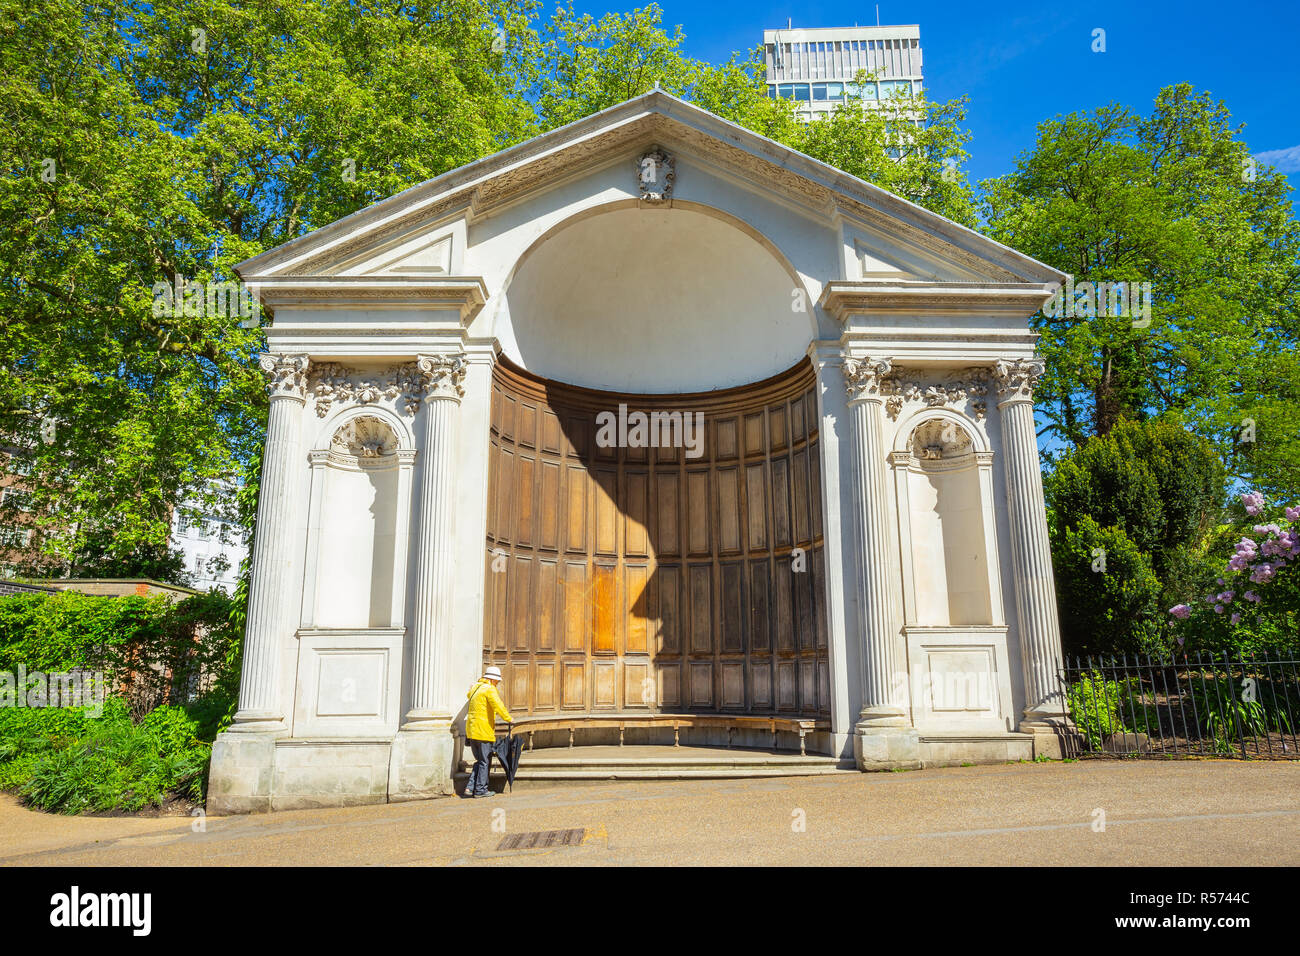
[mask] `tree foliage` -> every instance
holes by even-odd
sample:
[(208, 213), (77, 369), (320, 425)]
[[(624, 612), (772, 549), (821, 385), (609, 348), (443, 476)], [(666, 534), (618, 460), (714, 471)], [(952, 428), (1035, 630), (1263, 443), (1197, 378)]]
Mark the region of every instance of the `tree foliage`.
[(246, 469), (264, 422), (266, 400), (253, 357), (264, 346), (261, 331), (228, 314), (155, 313), (153, 283), (228, 281), (234, 263), (524, 137), (533, 130), (531, 108), (523, 97), (536, 53), (529, 2), (472, 0), (394, 5), (321, 0), (194, 3), (117, 0), (91, 7), (69, 1), (0, 0), (0, 102), (7, 134), (0, 142), (0, 431), (32, 457), (33, 507), (53, 565), (33, 569), (78, 575), (97, 568), (141, 567), (167, 577), (166, 543), (174, 510), (186, 490)]
[(1151, 324), (1131, 315), (1038, 315), (1034, 321), (1048, 370), (1037, 394), (1049, 430), (1069, 448), (1110, 431), (1119, 421), (1174, 411), (1197, 433), (1215, 442), (1235, 475), (1267, 489), (1292, 493), (1300, 476), (1300, 280), (1300, 226), (1292, 217), (1285, 176), (1270, 167), (1256, 165), (1223, 104), (1183, 83), (1161, 90), (1148, 117), (1115, 105), (1048, 121), (1039, 126), (1037, 143), (1010, 174), (984, 183), (983, 209), (992, 237), (1073, 275), (1077, 281), (1151, 282)]
[(1167, 634), (1163, 610), (1204, 574), (1203, 540), (1218, 522), (1226, 492), (1224, 468), (1213, 445), (1172, 421), (1162, 419), (1134, 422), (1121, 419), (1106, 435), (1093, 437), (1062, 457), (1045, 482), (1057, 589), (1067, 652), (1119, 652), (1153, 648), (1158, 636)]

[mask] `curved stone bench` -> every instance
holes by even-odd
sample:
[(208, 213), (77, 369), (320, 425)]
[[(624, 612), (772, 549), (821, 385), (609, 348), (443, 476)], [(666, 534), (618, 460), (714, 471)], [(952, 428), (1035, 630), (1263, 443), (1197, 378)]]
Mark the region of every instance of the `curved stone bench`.
[(830, 730), (830, 720), (786, 717), (710, 714), (584, 714), (580, 715), (548, 715), (518, 718), (512, 725), (515, 732), (528, 735), (528, 750), (533, 750), (533, 734), (542, 731), (569, 730), (568, 746), (573, 748), (575, 732), (581, 729), (617, 728), (619, 732), (619, 746), (623, 746), (624, 732), (627, 728), (673, 728), (675, 747), (679, 746), (681, 728), (722, 728), (728, 731), (727, 747), (731, 747), (735, 730), (766, 731), (772, 734), (774, 750), (778, 732), (796, 733), (799, 737), (801, 755), (806, 755), (806, 736), (810, 733)]

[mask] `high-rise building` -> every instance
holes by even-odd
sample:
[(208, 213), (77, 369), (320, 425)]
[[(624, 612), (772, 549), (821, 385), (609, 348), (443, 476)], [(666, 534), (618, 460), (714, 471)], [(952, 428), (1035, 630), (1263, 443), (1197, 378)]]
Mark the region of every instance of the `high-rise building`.
[[(877, 103), (899, 93), (919, 93), (923, 77), (919, 25), (766, 30), (764, 34), (766, 69), (769, 96), (795, 100), (800, 117), (807, 120), (825, 118), (837, 103), (855, 97), (869, 103)], [(875, 80), (862, 84), (855, 83), (856, 74), (864, 70), (876, 76)]]

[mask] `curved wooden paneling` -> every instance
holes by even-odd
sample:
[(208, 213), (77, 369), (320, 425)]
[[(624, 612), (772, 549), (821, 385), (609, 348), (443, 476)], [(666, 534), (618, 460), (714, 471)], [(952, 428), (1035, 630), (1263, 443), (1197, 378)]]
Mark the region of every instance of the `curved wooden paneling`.
[[(494, 373), (485, 593), (485, 661), (502, 667), (507, 705), (519, 715), (638, 711), (698, 711), (819, 717), (830, 714), (825, 611), (817, 418), (813, 369), (807, 360), (779, 376), (742, 388), (681, 395), (627, 395), (549, 383), (502, 359)], [(599, 447), (597, 415), (618, 412), (621, 403), (630, 411), (703, 413), (704, 435), (699, 458), (680, 447)]]

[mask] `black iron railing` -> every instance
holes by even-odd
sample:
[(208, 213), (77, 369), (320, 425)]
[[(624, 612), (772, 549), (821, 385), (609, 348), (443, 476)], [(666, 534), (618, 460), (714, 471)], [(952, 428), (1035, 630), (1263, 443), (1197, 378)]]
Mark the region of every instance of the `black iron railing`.
[(1167, 658), (1132, 655), (1104, 658), (1067, 658), (1059, 677), (1077, 733), (1068, 743), (1073, 756), (1184, 757), (1221, 757), (1295, 759), (1300, 753), (1300, 661), (1266, 653), (1249, 658), (1226, 654), (1186, 654)]

